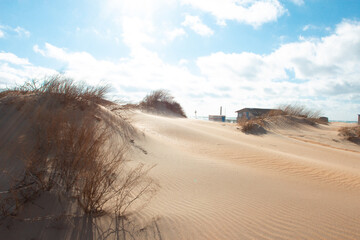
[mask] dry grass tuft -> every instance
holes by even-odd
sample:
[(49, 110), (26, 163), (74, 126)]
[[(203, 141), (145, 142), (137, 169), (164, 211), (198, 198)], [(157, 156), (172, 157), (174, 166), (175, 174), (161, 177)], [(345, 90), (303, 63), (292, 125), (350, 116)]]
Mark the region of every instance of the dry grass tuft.
[(7, 96), (13, 96), (30, 95), (28, 94), (36, 95), (57, 97), (61, 103), (66, 104), (73, 103), (74, 101), (86, 103), (101, 103), (105, 101), (105, 95), (108, 91), (109, 87), (107, 86), (98, 86), (96, 87), (83, 84), (75, 84), (73, 80), (62, 75), (54, 75), (46, 78), (41, 81), (34, 79), (30, 81), (25, 82), (22, 86), (16, 87), (12, 89), (7, 89), (0, 92), (0, 99)]
[(154, 112), (159, 114), (163, 114), (165, 115), (169, 113), (169, 112), (182, 117), (186, 117), (186, 115), (183, 110), (181, 106), (178, 102), (174, 101), (174, 97), (170, 95), (170, 93), (166, 90), (157, 90), (155, 91), (154, 91), (148, 95), (139, 103), (139, 107), (147, 111)]
[(352, 127), (343, 127), (338, 130), (339, 131), (339, 135), (344, 137), (347, 140), (351, 141), (355, 143), (360, 144), (360, 126), (354, 126)]
[(248, 119), (244, 118), (239, 120), (238, 123), (241, 127), (241, 130), (246, 133), (257, 134), (263, 134), (267, 132), (266, 130), (274, 126), (279, 127), (292, 127), (304, 124), (314, 126), (318, 124), (328, 124), (319, 117), (321, 113), (320, 111), (314, 111), (310, 110), (305, 107), (300, 105), (295, 105), (287, 104), (280, 106), (276, 109), (270, 111), (266, 114), (253, 118)]
[(238, 122), (238, 126), (239, 124), (241, 127), (241, 131), (248, 134), (253, 134), (258, 135), (267, 133), (266, 132), (265, 127), (266, 123), (263, 117), (256, 117), (258, 118), (254, 118), (247, 120), (248, 119), (243, 119)]
[[(284, 113), (278, 112), (279, 113), (284, 115), (300, 117), (311, 119), (319, 119), (321, 112), (319, 111), (314, 111), (309, 109), (304, 106), (300, 105), (288, 104), (283, 104), (278, 107), (278, 109), (282, 111)], [(274, 114), (274, 113), (275, 112), (271, 113)]]
[[(126, 132), (119, 135), (123, 138), (121, 146), (112, 144), (113, 126), (106, 121), (100, 121), (94, 116), (95, 108), (87, 108), (82, 111), (77, 111), (84, 103), (96, 105), (104, 98), (105, 88), (93, 88), (82, 85), (75, 85), (71, 80), (59, 78), (57, 76), (39, 85), (34, 81), (14, 90), (6, 90), (8, 96), (35, 94), (37, 100), (32, 112), (33, 132), (35, 139), (34, 143), (22, 143), (30, 146), (31, 152), (24, 152), (26, 166), (23, 175), (13, 180), (12, 186), (4, 194), (0, 193), (0, 208), (2, 217), (16, 215), (19, 211), (28, 201), (37, 197), (44, 192), (49, 192), (60, 195), (64, 194), (76, 199), (79, 206), (85, 213), (93, 215), (103, 213), (108, 210), (114, 211), (118, 215), (125, 215), (133, 204), (142, 199), (149, 199), (158, 190), (158, 185), (151, 179), (147, 175), (150, 169), (140, 165), (132, 169), (127, 167), (128, 163), (125, 155), (130, 148), (127, 130), (122, 131), (122, 123), (115, 124), (121, 128), (115, 132)], [(116, 204), (111, 208), (109, 202), (116, 200)]]

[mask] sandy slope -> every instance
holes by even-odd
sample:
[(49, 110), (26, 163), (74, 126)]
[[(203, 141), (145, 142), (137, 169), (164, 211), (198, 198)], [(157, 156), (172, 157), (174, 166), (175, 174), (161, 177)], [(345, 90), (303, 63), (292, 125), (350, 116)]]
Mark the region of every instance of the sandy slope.
[[(234, 124), (227, 124), (185, 119), (161, 117), (134, 111), (128, 117), (138, 131), (138, 136), (132, 140), (133, 150), (129, 156), (135, 163), (142, 162), (148, 165), (157, 164), (149, 174), (161, 184), (159, 192), (146, 208), (136, 214), (128, 225), (127, 230), (137, 234), (137, 239), (321, 239), (360, 239), (360, 146), (344, 141), (336, 134), (340, 123), (315, 128), (300, 125), (275, 128), (268, 134), (255, 136), (242, 133)], [(114, 219), (106, 217), (96, 219), (78, 214), (70, 220), (46, 219), (35, 220), (39, 216), (59, 216), (65, 209), (55, 197), (46, 193), (37, 200), (27, 205), (19, 216), (0, 225), (0, 238), (11, 239), (115, 239), (124, 239), (122, 235), (106, 235), (108, 230), (114, 226)], [(29, 120), (32, 114), (32, 108), (23, 107), (21, 111), (9, 106), (3, 106), (0, 111), (3, 115), (0, 122), (0, 167), (9, 169), (13, 172), (23, 167), (17, 155), (26, 151), (23, 144), (31, 138), (32, 128)], [(102, 121), (113, 125), (114, 112), (103, 109), (100, 114)], [(2, 190), (7, 189), (6, 174), (2, 174), (0, 180)], [(24, 221), (27, 217), (32, 221)], [(126, 239), (131, 239), (128, 233)]]
[(136, 145), (146, 150), (148, 155), (139, 150), (135, 152), (132, 157), (150, 164), (158, 164), (152, 171), (152, 176), (160, 181), (161, 189), (155, 198), (139, 217), (143, 221), (156, 216), (159, 238), (164, 239), (360, 239), (360, 148), (355, 144), (344, 142), (336, 135), (337, 124), (319, 127), (299, 127), (295, 129), (278, 129), (273, 133), (259, 136), (247, 135), (238, 130), (235, 125), (184, 119), (167, 118), (140, 113), (135, 113), (132, 117), (134, 125), (143, 133), (143, 137), (135, 140)]

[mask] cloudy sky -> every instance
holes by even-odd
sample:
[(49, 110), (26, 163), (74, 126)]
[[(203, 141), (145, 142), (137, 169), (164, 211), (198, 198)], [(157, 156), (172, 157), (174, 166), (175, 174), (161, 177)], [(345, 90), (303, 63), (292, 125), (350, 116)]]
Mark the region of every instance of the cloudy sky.
[(323, 114), (334, 120), (356, 120), (360, 109), (360, 0), (354, 0), (76, 0), (0, 0), (0, 88), (20, 84), (27, 79), (38, 78), (60, 72), (80, 81), (95, 85), (108, 84), (113, 87), (108, 97), (133, 102), (141, 100), (150, 91), (158, 89), (168, 89), (191, 117), (196, 110), (199, 115), (218, 114), (221, 105), (228, 116), (235, 116), (234, 111), (246, 107), (270, 108), (285, 103), (302, 104), (316, 110), (322, 110)]

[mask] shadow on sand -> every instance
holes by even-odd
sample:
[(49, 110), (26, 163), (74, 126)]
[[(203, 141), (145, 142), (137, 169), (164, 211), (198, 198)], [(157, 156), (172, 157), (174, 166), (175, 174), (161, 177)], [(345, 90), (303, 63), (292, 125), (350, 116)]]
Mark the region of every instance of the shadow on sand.
[(74, 217), (71, 222), (70, 228), (65, 237), (67, 239), (76, 239), (80, 240), (84, 239), (91, 240), (99, 239), (103, 240), (107, 239), (126, 240), (144, 239), (153, 240), (162, 240), (161, 232), (157, 223), (158, 219), (153, 219), (149, 222), (144, 223), (137, 218), (132, 216), (128, 217), (122, 217), (106, 216), (96, 217), (89, 215), (85, 215), (80, 217)]

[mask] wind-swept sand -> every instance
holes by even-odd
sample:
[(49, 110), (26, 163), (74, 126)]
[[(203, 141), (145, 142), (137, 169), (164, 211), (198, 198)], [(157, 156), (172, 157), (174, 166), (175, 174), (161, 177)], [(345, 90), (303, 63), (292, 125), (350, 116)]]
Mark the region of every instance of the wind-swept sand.
[(161, 189), (153, 201), (138, 217), (143, 219), (157, 217), (157, 229), (162, 239), (360, 239), (360, 147), (352, 143), (341, 140), (337, 135), (338, 124), (334, 123), (328, 126), (310, 127), (301, 126), (285, 129), (275, 129), (273, 133), (259, 136), (247, 135), (237, 129), (236, 125), (195, 120), (168, 118), (140, 113), (135, 113), (131, 117), (136, 128), (143, 132), (143, 137), (134, 142), (149, 153), (145, 156), (140, 150), (134, 153), (133, 158), (152, 164), (157, 164), (150, 174), (161, 183)]
[[(136, 162), (142, 162), (149, 165), (157, 164), (149, 174), (162, 185), (159, 191), (146, 208), (135, 214), (132, 227), (138, 227), (137, 233), (146, 232), (135, 239), (289, 239), (360, 239), (360, 146), (342, 139), (338, 136), (337, 129), (344, 124), (336, 123), (314, 127), (302, 125), (272, 126), (272, 131), (262, 135), (248, 135), (241, 132), (235, 124), (216, 123), (198, 120), (160, 117), (136, 111), (128, 114), (128, 118), (139, 134), (131, 142), (133, 149), (128, 157)], [(106, 217), (97, 219), (74, 217), (70, 224), (53, 221), (34, 220), (37, 216), (50, 216), (60, 214), (64, 207), (58, 206), (54, 197), (48, 197), (46, 192), (37, 201), (30, 204), (19, 217), (29, 217), (35, 221), (31, 222), (12, 220), (0, 226), (0, 234), (7, 239), (114, 239), (120, 235), (112, 235), (107, 231), (115, 225)], [(1, 161), (1, 165), (16, 169), (11, 156), (22, 143), (22, 136), (32, 129), (27, 117), (32, 111), (24, 112), (4, 107), (7, 114), (1, 121), (1, 146), (0, 157), (9, 161)], [(110, 119), (114, 111), (104, 110)], [(126, 239), (131, 239), (127, 232)]]

